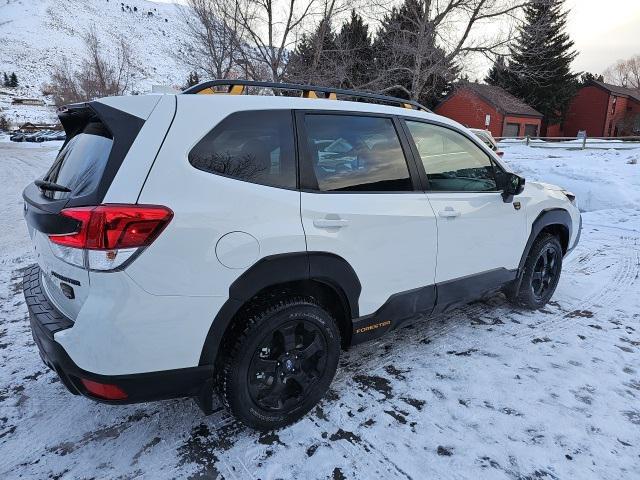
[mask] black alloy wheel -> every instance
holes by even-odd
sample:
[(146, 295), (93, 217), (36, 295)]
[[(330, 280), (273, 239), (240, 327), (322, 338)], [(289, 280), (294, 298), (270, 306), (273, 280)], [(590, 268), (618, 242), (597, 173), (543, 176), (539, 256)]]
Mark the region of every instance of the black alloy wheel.
[(268, 333), (255, 351), (248, 370), (249, 393), (253, 401), (263, 409), (271, 411), (289, 411), (299, 405), (323, 376), (327, 366), (327, 342), (319, 326), (300, 318), (286, 323)]
[(542, 301), (551, 288), (555, 288), (555, 285), (559, 271), (560, 262), (558, 260), (559, 255), (557, 250), (551, 245), (547, 245), (540, 253), (536, 261), (533, 271), (531, 284), (535, 298)]
[(532, 309), (542, 308), (552, 297), (558, 284), (562, 270), (563, 250), (558, 237), (549, 233), (543, 233), (535, 240), (526, 258), (521, 278), (506, 286), (504, 290), (509, 300), (521, 307)]
[(330, 313), (312, 298), (302, 297), (290, 297), (267, 304), (258, 302), (247, 316), (237, 319), (237, 329), (233, 332), (218, 366), (220, 391), (223, 401), (235, 416), (248, 426), (261, 430), (273, 430), (290, 424), (300, 419), (320, 401), (327, 391), (337, 368), (341, 348), (340, 333), (337, 323)]

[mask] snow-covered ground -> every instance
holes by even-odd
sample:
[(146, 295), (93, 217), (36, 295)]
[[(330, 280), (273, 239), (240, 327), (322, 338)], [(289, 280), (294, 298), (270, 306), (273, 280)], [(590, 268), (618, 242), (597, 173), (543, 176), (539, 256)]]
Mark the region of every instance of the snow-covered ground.
[(68, 394), (55, 375), (43, 367), (31, 337), (20, 285), (22, 270), (33, 261), (21, 212), (20, 192), (23, 186), (46, 169), (55, 154), (54, 144), (28, 145), (0, 142), (0, 461), (0, 478), (221, 478), (232, 479), (315, 478), (590, 479), (638, 479), (640, 465), (640, 165), (628, 163), (640, 154), (640, 150), (617, 153), (535, 149), (522, 146), (506, 146), (505, 160), (530, 180), (544, 180), (573, 189), (585, 214), (581, 244), (565, 261), (563, 276), (552, 302), (541, 312), (515, 310), (500, 296), (395, 332), (381, 340), (356, 347), (345, 354), (330, 392), (318, 408), (296, 425), (262, 436), (235, 423), (223, 409), (205, 418), (190, 399), (128, 406), (105, 406)]

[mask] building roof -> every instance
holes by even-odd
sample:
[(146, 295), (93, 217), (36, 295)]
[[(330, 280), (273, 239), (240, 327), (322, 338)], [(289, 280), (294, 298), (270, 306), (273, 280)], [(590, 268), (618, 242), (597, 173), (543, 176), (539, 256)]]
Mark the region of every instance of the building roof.
[[(536, 117), (543, 117), (543, 115), (532, 107), (500, 87), (496, 86), (469, 82), (457, 85), (453, 92), (449, 95), (452, 96), (461, 90), (468, 90), (475, 94), (493, 107), (501, 113), (505, 115)], [(443, 100), (444, 103), (449, 97)]]
[(640, 101), (640, 91), (631, 89), (624, 87), (606, 83), (594, 80), (590, 82), (618, 96), (623, 96), (630, 97), (636, 100), (636, 101)]

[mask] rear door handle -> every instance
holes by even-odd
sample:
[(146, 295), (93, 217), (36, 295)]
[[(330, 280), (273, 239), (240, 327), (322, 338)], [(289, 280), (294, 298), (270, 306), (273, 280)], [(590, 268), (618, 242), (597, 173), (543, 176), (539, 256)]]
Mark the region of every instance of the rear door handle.
[(347, 226), (349, 223), (349, 221), (345, 219), (331, 219), (326, 218), (322, 219), (313, 219), (313, 225), (318, 228), (341, 228)]
[(451, 207), (446, 207), (445, 209), (438, 212), (438, 216), (445, 218), (453, 218), (458, 217), (460, 216), (460, 212), (456, 210), (455, 210)]

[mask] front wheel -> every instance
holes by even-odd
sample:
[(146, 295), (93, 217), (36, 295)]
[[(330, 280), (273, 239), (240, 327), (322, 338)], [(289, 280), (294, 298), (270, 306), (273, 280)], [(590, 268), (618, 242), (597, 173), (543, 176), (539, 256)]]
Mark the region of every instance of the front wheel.
[(248, 426), (261, 430), (276, 429), (295, 422), (307, 413), (324, 395), (328, 389), (337, 368), (340, 352), (340, 334), (335, 321), (328, 312), (309, 298), (291, 298), (266, 308), (246, 319), (244, 329), (236, 335), (234, 344), (224, 356), (221, 391), (224, 402), (235, 416)]
[(535, 241), (525, 263), (522, 279), (518, 291), (511, 295), (511, 299), (517, 304), (525, 308), (536, 309), (542, 308), (551, 298), (555, 291), (561, 274), (563, 253), (559, 240), (556, 236), (549, 234), (543, 234)]

